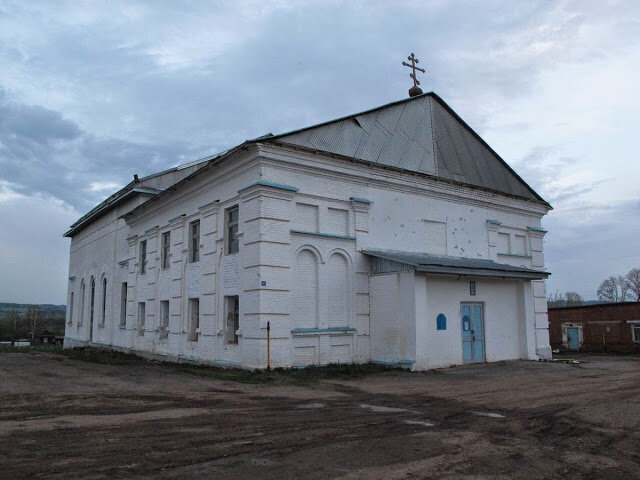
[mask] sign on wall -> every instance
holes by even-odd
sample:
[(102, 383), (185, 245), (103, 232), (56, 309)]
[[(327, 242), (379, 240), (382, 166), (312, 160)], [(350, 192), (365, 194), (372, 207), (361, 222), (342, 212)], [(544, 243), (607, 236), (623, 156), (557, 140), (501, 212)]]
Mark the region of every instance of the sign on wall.
[(443, 313), (439, 313), (437, 317), (437, 330), (446, 330), (446, 317)]

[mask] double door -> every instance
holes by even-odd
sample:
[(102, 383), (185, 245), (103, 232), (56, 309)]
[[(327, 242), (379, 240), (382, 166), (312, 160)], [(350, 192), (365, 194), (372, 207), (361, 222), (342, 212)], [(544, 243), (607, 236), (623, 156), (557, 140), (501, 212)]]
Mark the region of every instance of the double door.
[(461, 306), (462, 328), (462, 341), (463, 359), (464, 363), (481, 362), (485, 360), (484, 316), (483, 304), (479, 303), (463, 303)]

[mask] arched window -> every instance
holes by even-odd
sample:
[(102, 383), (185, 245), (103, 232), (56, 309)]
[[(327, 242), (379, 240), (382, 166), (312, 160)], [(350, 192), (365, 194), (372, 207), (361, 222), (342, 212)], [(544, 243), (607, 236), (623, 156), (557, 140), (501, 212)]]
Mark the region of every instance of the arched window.
[(106, 317), (106, 308), (107, 286), (107, 279), (103, 277), (102, 288), (102, 305), (101, 318), (101, 322), (104, 326), (105, 323)]
[(70, 292), (69, 307), (69, 314), (68, 323), (70, 326), (73, 322), (73, 318), (74, 298), (74, 292)]
[(327, 323), (329, 327), (336, 327), (349, 326), (349, 299), (348, 262), (345, 256), (338, 253), (334, 253), (329, 258), (326, 271), (328, 280), (327, 291), (327, 301), (328, 303), (326, 311), (328, 316)]
[(95, 299), (95, 281), (93, 277), (91, 278), (90, 289), (90, 325), (92, 328), (94, 319)]
[(296, 259), (294, 277), (293, 296), (294, 294), (293, 303), (294, 326), (297, 328), (317, 328), (318, 324), (318, 284), (319, 280), (318, 257), (310, 250), (306, 249), (300, 251)]
[(81, 285), (80, 309), (80, 318), (77, 326), (82, 325), (84, 317), (85, 298), (86, 288), (84, 280), (82, 280)]

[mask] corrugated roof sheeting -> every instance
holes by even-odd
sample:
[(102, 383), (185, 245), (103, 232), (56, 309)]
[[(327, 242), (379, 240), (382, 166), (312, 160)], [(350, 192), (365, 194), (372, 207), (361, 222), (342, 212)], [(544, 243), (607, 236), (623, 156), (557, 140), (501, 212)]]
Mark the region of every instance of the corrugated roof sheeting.
[(313, 149), (360, 159), (393, 167), (436, 175), (443, 178), (498, 191), (525, 198), (540, 201), (533, 191), (505, 165), (501, 159), (434, 94), (426, 94), (407, 101), (396, 103), (377, 109), (287, 134), (276, 136), (279, 141)]
[(528, 188), (512, 173), (505, 166), (495, 154), (439, 102), (432, 100), (433, 124), (433, 136), (435, 144), (438, 176), (504, 192), (509, 194), (532, 199), (537, 199)]
[(400, 168), (432, 174), (435, 174), (435, 161), (431, 130), (431, 111), (428, 97), (422, 97), (412, 102), (406, 102), (385, 108), (350, 117), (334, 122), (286, 135), (279, 138), (283, 142)]

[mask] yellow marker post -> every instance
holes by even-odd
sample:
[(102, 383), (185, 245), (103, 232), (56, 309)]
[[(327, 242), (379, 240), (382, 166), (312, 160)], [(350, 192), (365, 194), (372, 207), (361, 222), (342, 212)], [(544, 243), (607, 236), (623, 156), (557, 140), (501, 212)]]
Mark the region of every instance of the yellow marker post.
[(270, 371), (270, 321), (268, 321), (267, 324), (267, 371)]

